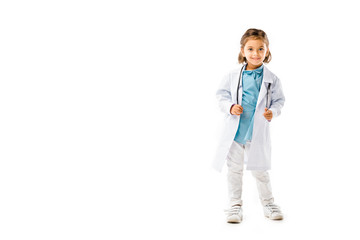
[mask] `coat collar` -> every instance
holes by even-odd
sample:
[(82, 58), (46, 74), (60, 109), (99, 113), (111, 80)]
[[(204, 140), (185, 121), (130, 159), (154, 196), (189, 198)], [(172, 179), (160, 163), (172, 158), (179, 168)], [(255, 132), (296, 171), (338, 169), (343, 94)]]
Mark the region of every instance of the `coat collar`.
[(259, 67), (253, 70), (245, 70), (247, 65), (246, 63), (244, 66), (244, 73), (248, 73), (249, 74), (254, 73), (261, 74), (263, 72), (264, 64), (263, 64)]

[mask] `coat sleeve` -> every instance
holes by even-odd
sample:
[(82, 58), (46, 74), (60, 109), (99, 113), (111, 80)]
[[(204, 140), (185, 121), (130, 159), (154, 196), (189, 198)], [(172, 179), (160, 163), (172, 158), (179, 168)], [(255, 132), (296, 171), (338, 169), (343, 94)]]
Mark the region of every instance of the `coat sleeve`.
[(276, 117), (280, 115), (281, 114), (281, 110), (283, 106), (285, 101), (285, 97), (283, 93), (281, 83), (279, 78), (275, 76), (274, 78), (271, 96), (271, 102), (270, 109), (273, 113), (273, 116)]
[(216, 97), (218, 101), (219, 107), (221, 111), (227, 114), (231, 114), (230, 112), (231, 106), (235, 104), (232, 100), (231, 91), (230, 74), (228, 74), (223, 77), (223, 78), (217, 91), (216, 92)]

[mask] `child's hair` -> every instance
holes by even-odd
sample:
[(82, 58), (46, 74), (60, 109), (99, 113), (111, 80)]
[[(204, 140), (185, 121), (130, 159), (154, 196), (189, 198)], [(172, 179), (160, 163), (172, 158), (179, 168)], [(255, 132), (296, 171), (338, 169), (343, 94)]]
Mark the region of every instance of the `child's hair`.
[[(266, 34), (263, 30), (252, 28), (251, 28), (247, 30), (242, 37), (240, 42), (241, 48), (244, 48), (248, 40), (255, 40), (259, 39), (263, 41), (266, 45), (267, 48), (269, 48), (269, 41)], [(247, 62), (246, 57), (242, 55), (241, 50), (238, 57), (238, 62), (241, 64), (245, 62), (246, 64)], [(271, 56), (270, 49), (269, 52), (268, 56), (266, 56), (263, 62), (268, 63), (270, 62), (272, 58)]]

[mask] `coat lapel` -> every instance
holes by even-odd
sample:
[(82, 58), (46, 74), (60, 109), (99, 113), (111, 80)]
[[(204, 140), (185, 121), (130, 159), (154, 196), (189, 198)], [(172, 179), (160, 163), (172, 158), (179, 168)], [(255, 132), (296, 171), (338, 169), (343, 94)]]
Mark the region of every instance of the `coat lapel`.
[(273, 81), (271, 77), (271, 75), (269, 71), (265, 65), (264, 64), (263, 73), (263, 80), (261, 86), (257, 103), (256, 109), (258, 108), (259, 104), (263, 99), (266, 96), (267, 92), (267, 87), (269, 83), (273, 83)]

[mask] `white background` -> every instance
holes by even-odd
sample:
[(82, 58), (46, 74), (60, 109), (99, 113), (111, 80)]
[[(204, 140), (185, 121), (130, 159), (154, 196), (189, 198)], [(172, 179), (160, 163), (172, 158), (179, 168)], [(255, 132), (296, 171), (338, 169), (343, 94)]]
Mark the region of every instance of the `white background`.
[[(0, 9), (0, 239), (235, 239), (297, 239), (330, 237), (348, 239), (359, 239), (359, 140), (358, 111), (359, 101), (359, 15), (356, 1), (139, 1), (1, 1)], [(224, 210), (227, 206), (226, 166), (221, 174), (210, 168), (216, 141), (216, 130), (221, 116), (215, 97), (215, 92), (222, 77), (229, 71), (239, 66), (237, 60), (240, 38), (248, 28), (260, 28), (268, 34), (273, 60), (266, 66), (281, 79), (286, 99), (282, 114), (271, 122), (273, 165), (270, 172), (275, 200), (282, 208), (286, 219), (275, 223), (264, 218), (254, 180), (248, 171), (244, 177), (244, 221), (236, 225), (226, 224)]]

